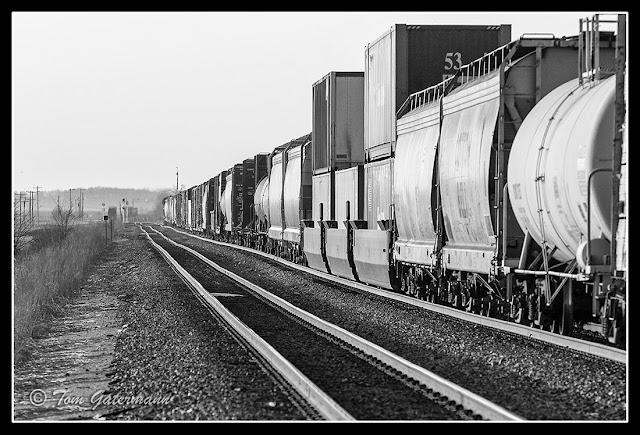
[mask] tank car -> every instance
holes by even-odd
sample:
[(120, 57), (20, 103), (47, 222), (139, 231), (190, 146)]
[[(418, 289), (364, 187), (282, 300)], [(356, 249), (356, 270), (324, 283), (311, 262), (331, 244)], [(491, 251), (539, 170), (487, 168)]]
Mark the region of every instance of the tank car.
[(268, 239), (269, 219), (269, 176), (265, 175), (259, 182), (256, 188), (254, 199), (255, 223), (254, 227), (255, 235), (255, 244), (256, 248), (263, 251), (266, 250), (266, 244)]
[[(612, 219), (612, 144), (614, 136), (615, 116), (614, 102), (616, 76), (591, 80), (580, 77), (563, 84), (548, 95), (535, 107), (524, 121), (514, 141), (508, 169), (509, 197), (518, 222), (526, 235), (521, 261), (513, 272), (516, 276), (525, 275), (531, 279), (522, 278), (523, 286), (536, 289), (528, 296), (528, 318), (542, 324), (544, 318), (558, 319), (565, 328), (572, 327), (574, 320), (589, 324), (594, 317), (598, 321), (600, 332), (612, 342), (620, 342), (625, 326), (625, 295), (623, 281), (615, 279), (611, 263)], [(565, 295), (561, 310), (550, 311), (558, 291)], [(538, 267), (532, 267), (526, 259), (535, 248)]]
[[(558, 323), (563, 333), (576, 325), (598, 331), (612, 343), (623, 342), (626, 326), (626, 268), (616, 261), (616, 234), (614, 228), (619, 220), (620, 201), (617, 195), (621, 177), (621, 129), (624, 119), (619, 106), (625, 107), (623, 85), (618, 90), (615, 84), (625, 82), (618, 51), (615, 61), (604, 56), (622, 45), (619, 39), (606, 50), (601, 46), (608, 41), (607, 35), (598, 30), (601, 23), (594, 22), (579, 42), (587, 48), (578, 52), (582, 54), (578, 77), (558, 87), (541, 101), (523, 122), (515, 138), (508, 168), (509, 196), (516, 217), (526, 237), (519, 264), (510, 272), (518, 278), (519, 288), (527, 292), (528, 319), (540, 324)], [(621, 31), (625, 23), (619, 23)]]
[(254, 156), (253, 163), (255, 176), (254, 177), (254, 189), (253, 202), (250, 206), (251, 212), (251, 226), (252, 232), (251, 243), (251, 247), (261, 250), (263, 250), (267, 240), (268, 220), (268, 183), (269, 179), (268, 172), (268, 163), (269, 153), (260, 153)]

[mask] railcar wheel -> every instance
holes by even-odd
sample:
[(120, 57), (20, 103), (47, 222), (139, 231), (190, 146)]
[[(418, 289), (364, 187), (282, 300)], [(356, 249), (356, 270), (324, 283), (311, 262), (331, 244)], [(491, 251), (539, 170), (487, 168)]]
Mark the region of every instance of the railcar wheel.
[(417, 291), (416, 284), (415, 275), (411, 274), (408, 277), (408, 295), (412, 297), (417, 297)]
[(398, 293), (402, 293), (402, 289), (403, 285), (402, 282), (403, 280), (394, 276), (392, 277), (391, 277), (390, 281), (392, 288), (393, 291)]
[(609, 342), (616, 345), (620, 344), (622, 340), (623, 334), (623, 329), (618, 325), (618, 321), (616, 318), (612, 323), (609, 337), (607, 337)]
[(557, 333), (564, 336), (568, 336), (571, 334), (573, 327), (573, 317), (564, 310), (563, 311), (562, 315), (557, 318), (553, 320), (551, 329), (553, 333)]
[(406, 276), (403, 276), (400, 280), (400, 292), (404, 294), (407, 294), (407, 284), (406, 280), (407, 280)]

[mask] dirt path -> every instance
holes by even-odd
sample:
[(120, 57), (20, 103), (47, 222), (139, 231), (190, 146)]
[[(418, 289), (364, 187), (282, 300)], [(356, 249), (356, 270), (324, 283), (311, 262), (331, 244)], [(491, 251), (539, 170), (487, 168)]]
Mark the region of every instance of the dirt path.
[(136, 269), (136, 250), (128, 243), (134, 229), (125, 229), (122, 237), (114, 238), (113, 242), (101, 256), (93, 267), (88, 278), (81, 288), (78, 296), (66, 306), (64, 315), (52, 320), (42, 338), (34, 339), (31, 360), (14, 368), (14, 420), (45, 420), (100, 419), (106, 409), (100, 404), (102, 393), (108, 391), (111, 372), (110, 366), (114, 353), (115, 340), (122, 326), (118, 313), (119, 305), (125, 297), (122, 287), (126, 276), (130, 278), (129, 272)]

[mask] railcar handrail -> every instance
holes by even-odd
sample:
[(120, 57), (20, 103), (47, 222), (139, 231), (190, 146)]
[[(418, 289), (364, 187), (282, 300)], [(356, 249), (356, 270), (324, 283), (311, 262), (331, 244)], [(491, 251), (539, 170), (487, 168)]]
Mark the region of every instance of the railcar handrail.
[(410, 111), (427, 104), (429, 104), (435, 101), (446, 93), (447, 88), (458, 75), (457, 73), (447, 78), (436, 85), (427, 88), (409, 95), (405, 101), (397, 111), (395, 115), (399, 118), (408, 105)]
[(448, 77), (441, 82), (435, 85), (409, 95), (396, 113), (397, 119), (403, 114), (405, 110), (414, 110), (424, 105), (432, 103), (449, 92), (453, 84), (459, 81), (461, 85), (469, 82), (472, 77), (478, 77), (485, 75), (498, 69), (513, 46), (518, 42), (513, 41), (499, 47), (492, 51), (484, 54), (483, 56), (467, 64), (460, 67), (454, 75)]
[(498, 69), (505, 59), (511, 48), (518, 41), (512, 41), (490, 52), (486, 53), (481, 57), (465, 65), (460, 68), (462, 80), (461, 79), (461, 84), (468, 83), (471, 78), (480, 77)]

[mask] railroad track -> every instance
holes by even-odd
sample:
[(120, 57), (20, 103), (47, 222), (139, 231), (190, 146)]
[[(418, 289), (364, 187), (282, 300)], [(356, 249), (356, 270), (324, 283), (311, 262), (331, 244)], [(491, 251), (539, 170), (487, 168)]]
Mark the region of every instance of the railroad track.
[[(298, 396), (304, 398), (322, 418), (331, 420), (368, 419), (397, 419), (438, 420), (461, 419), (518, 420), (522, 418), (490, 401), (339, 327), (300, 309), (243, 278), (221, 267), (197, 251), (174, 241), (152, 228), (150, 233), (140, 226), (153, 245), (206, 305), (230, 326), (247, 344), (256, 350), (264, 362), (269, 365), (296, 390)], [(227, 291), (214, 296), (204, 288), (220, 287), (224, 276), (238, 284), (223, 284)], [(202, 271), (202, 262), (209, 266), (207, 273)], [(311, 346), (313, 351), (299, 352)], [(204, 286), (200, 281), (214, 284)], [(269, 337), (269, 343), (260, 336)], [(315, 336), (312, 345), (310, 339), (311, 335)], [(323, 360), (321, 368), (315, 367)], [(344, 407), (337, 402), (345, 403)]]
[(286, 262), (273, 261), (249, 249), (228, 249), (228, 245), (216, 243), (187, 234), (156, 226), (161, 231), (171, 238), (193, 248), (238, 274), (249, 277), (254, 282), (303, 309), (324, 318), (395, 353), (500, 405), (527, 420), (617, 420), (626, 416), (627, 378), (627, 364), (563, 347), (459, 319), (400, 301), (392, 300), (353, 287), (335, 283), (308, 273), (301, 273)]
[(612, 346), (596, 343), (569, 336), (565, 336), (525, 325), (487, 317), (438, 304), (428, 302), (365, 284), (356, 282), (290, 262), (282, 258), (260, 251), (243, 246), (217, 241), (161, 224), (161, 227), (169, 229), (186, 236), (192, 237), (200, 240), (252, 253), (277, 262), (292, 269), (304, 272), (335, 283), (379, 296), (386, 299), (400, 302), (456, 318), (461, 320), (496, 329), (503, 333), (512, 334), (538, 340), (545, 343), (600, 358), (626, 364), (627, 360), (627, 351)]

